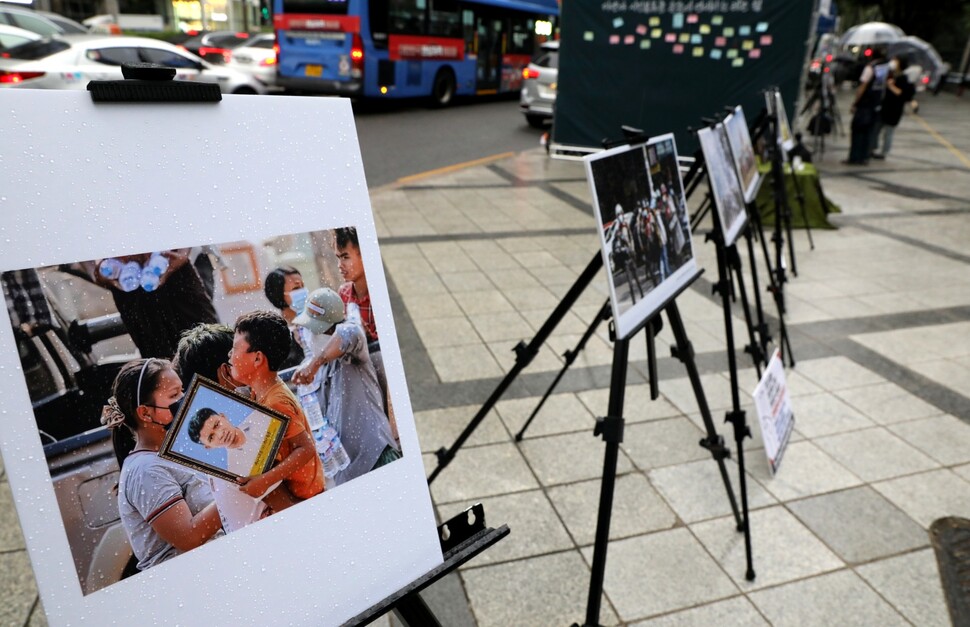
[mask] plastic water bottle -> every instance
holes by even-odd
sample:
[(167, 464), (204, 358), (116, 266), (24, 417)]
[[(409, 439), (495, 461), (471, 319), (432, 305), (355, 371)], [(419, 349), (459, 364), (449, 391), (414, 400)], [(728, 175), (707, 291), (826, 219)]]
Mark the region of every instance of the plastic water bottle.
[(160, 275), (156, 274), (152, 269), (146, 266), (142, 271), (140, 280), (140, 284), (143, 290), (147, 292), (155, 291), (160, 286)]
[(98, 267), (98, 271), (103, 278), (109, 280), (115, 280), (119, 278), (123, 265), (119, 259), (115, 258), (108, 258), (101, 261)]
[(332, 456), (335, 464), (338, 470), (344, 470), (350, 465), (351, 461), (340, 439), (339, 433), (338, 435), (334, 429), (334, 437), (332, 441)]
[(139, 288), (141, 283), (142, 268), (140, 264), (134, 261), (129, 261), (123, 265), (120, 271), (118, 279), (121, 289), (125, 292), (131, 292)]
[(150, 272), (159, 278), (167, 271), (170, 262), (163, 254), (156, 252), (151, 255), (145, 266), (145, 271)]
[(325, 418), (320, 407), (318, 394), (314, 391), (300, 395), (301, 405), (306, 416), (314, 439), (317, 453), (323, 463), (324, 473), (327, 477), (332, 477), (339, 469), (333, 457), (333, 438), (337, 433)]

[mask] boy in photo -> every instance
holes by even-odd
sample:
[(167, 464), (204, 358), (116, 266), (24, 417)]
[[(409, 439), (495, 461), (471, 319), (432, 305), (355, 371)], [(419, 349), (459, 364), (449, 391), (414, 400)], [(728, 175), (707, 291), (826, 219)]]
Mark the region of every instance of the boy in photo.
[(257, 497), (270, 489), (273, 484), (281, 480), (284, 484), (265, 496), (264, 502), (276, 512), (294, 503), (311, 497), (324, 491), (324, 478), (321, 461), (317, 453), (307, 420), (297, 400), (276, 373), (289, 353), (290, 331), (284, 318), (276, 312), (256, 311), (242, 316), (236, 321), (232, 347), (229, 357), (232, 378), (249, 387), (251, 396), (256, 403), (287, 416), (290, 420), (277, 454), (274, 466), (268, 472), (240, 480), (240, 489), (249, 496)]
[(232, 473), (244, 477), (250, 476), (272, 419), (268, 416), (255, 410), (236, 426), (224, 415), (209, 407), (203, 407), (194, 413), (188, 423), (188, 435), (192, 441), (203, 446), (207, 449), (225, 448), (227, 457), (227, 470)]
[(334, 425), (352, 462), (340, 476), (343, 483), (402, 457), (400, 449), (391, 432), (390, 425), (383, 408), (381, 391), (368, 352), (365, 333), (361, 325), (345, 318), (343, 303), (338, 294), (328, 288), (321, 288), (311, 293), (304, 312), (294, 319), (294, 323), (305, 327), (315, 334), (329, 335), (330, 339), (318, 355), (308, 364), (293, 375), (293, 382), (298, 384), (314, 380), (319, 369), (325, 367), (323, 381), (323, 394), (326, 405), (326, 414)]

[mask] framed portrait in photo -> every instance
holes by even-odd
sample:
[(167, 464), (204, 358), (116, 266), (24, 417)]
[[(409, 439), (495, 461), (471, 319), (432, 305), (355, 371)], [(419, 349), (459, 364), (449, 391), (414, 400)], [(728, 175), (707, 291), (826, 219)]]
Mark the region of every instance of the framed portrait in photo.
[(731, 153), (728, 137), (723, 124), (718, 124), (713, 127), (709, 127), (699, 130), (697, 134), (707, 167), (709, 183), (713, 194), (724, 245), (731, 246), (736, 240), (744, 226), (747, 218), (743, 194)]
[(159, 452), (159, 456), (216, 477), (230, 481), (261, 474), (267, 471), (273, 462), (289, 421), (288, 417), (261, 406), (241, 395), (231, 391), (204, 377), (195, 376), (187, 390), (176, 418)]

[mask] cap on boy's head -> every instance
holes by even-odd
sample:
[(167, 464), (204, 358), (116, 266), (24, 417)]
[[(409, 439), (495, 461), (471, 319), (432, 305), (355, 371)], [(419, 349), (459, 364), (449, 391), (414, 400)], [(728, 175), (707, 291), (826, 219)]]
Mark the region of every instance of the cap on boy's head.
[(319, 334), (324, 333), (334, 325), (344, 321), (344, 304), (339, 295), (329, 288), (319, 288), (311, 293), (308, 298), (305, 310), (293, 320), (293, 323), (308, 328), (312, 333)]

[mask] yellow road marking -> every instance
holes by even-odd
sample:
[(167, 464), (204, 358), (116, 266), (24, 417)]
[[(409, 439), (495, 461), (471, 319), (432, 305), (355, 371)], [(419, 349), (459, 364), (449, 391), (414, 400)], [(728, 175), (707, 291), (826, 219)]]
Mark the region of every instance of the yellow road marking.
[(940, 143), (958, 158), (966, 167), (970, 168), (970, 159), (961, 151), (929, 125), (922, 117), (918, 115), (912, 116)]
[(433, 176), (452, 172), (479, 165), (483, 165), (516, 155), (512, 151), (447, 166), (412, 175), (399, 178), (396, 182), (405, 184)]

